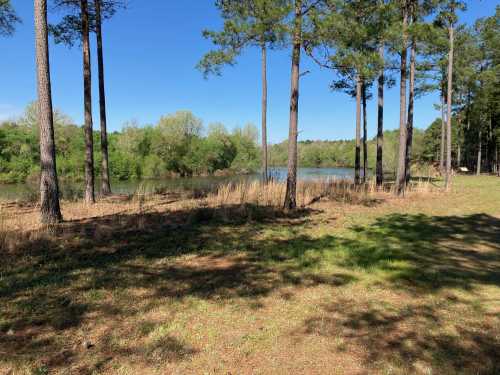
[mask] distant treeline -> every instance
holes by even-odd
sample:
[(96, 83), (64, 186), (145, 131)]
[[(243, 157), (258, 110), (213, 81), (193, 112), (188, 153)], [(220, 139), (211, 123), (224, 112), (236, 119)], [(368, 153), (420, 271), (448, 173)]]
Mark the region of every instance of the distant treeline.
[[(354, 167), (355, 153), (355, 140), (321, 141), (315, 141), (308, 140), (304, 141), (300, 141), (298, 145), (299, 165), (303, 167)], [(425, 131), (418, 128), (414, 129), (413, 141), (412, 166), (436, 165), (439, 161), (440, 144), (439, 139), (435, 134), (439, 134), (441, 127), (441, 119), (436, 119)], [(395, 173), (397, 167), (399, 140), (399, 130), (384, 131), (384, 140), (383, 151), (384, 155), (383, 164), (383, 168), (386, 173)], [(287, 155), (287, 141), (269, 147), (270, 164), (274, 166), (286, 165)], [(368, 167), (375, 170), (376, 156), (376, 138), (368, 139)], [(457, 145), (453, 144), (453, 155), (456, 155)]]
[[(322, 141), (314, 140), (299, 141), (298, 150), (299, 166), (304, 167), (350, 167), (354, 168), (355, 156), (355, 139), (351, 140)], [(384, 131), (384, 171), (389, 172), (395, 171), (397, 160), (399, 130)], [(269, 153), (270, 165), (275, 166), (281, 166), (286, 165), (288, 156), (287, 151), (287, 141), (270, 146)], [(415, 136), (415, 152), (412, 159), (417, 163), (423, 160), (422, 154), (424, 131), (416, 129)], [(368, 141), (368, 164), (369, 168), (375, 168), (376, 146), (376, 141), (373, 139)]]
[[(137, 123), (131, 122), (125, 125), (122, 131), (109, 134), (109, 157), (111, 177), (119, 180), (212, 174), (222, 171), (237, 173), (245, 173), (258, 170), (260, 161), (260, 150), (257, 144), (258, 131), (252, 124), (229, 132), (221, 123), (210, 124), (206, 130), (201, 121), (190, 112), (185, 111), (162, 117), (156, 125), (140, 127)], [(13, 121), (6, 121), (0, 124), (0, 182), (5, 183), (23, 182), (29, 179), (38, 179), (40, 160), (36, 105), (30, 105), (20, 119)], [(57, 168), (59, 176), (67, 179), (82, 180), (84, 175), (85, 142), (82, 127), (74, 125), (70, 119), (57, 110), (54, 115), (57, 158)], [(100, 174), (100, 134), (94, 131), (94, 146), (96, 175)]]
[[(135, 121), (125, 124), (123, 130), (109, 134), (110, 169), (112, 178), (121, 180), (178, 176), (207, 175), (218, 173), (249, 173), (260, 169), (260, 148), (258, 144), (258, 131), (252, 124), (229, 132), (222, 124), (216, 123), (204, 128), (201, 121), (190, 112), (184, 111), (162, 117), (156, 125), (140, 127)], [(23, 116), (17, 120), (0, 123), (0, 183), (24, 182), (28, 179), (38, 179), (39, 169), (38, 131), (35, 105), (30, 105)], [(54, 115), (56, 132), (57, 168), (60, 176), (69, 179), (80, 180), (84, 179), (84, 137), (82, 128), (73, 124), (69, 117), (57, 110)], [(299, 141), (299, 167), (354, 167), (354, 140), (325, 141)], [(415, 129), (412, 164), (438, 163), (439, 158), (441, 120), (436, 120), (426, 131)], [(396, 170), (399, 130), (384, 131), (384, 171), (391, 173)], [(270, 166), (287, 166), (287, 141), (280, 143), (269, 146)], [(375, 168), (376, 143), (373, 139), (368, 141), (368, 164), (370, 168)], [(100, 141), (99, 132), (94, 132), (97, 175), (100, 171)], [(457, 146), (453, 145), (454, 155), (457, 155)]]
[[(355, 139), (350, 140), (320, 141), (305, 140), (298, 143), (298, 150), (299, 165), (303, 167), (354, 167), (355, 155)], [(437, 119), (425, 130), (415, 128), (413, 134), (412, 161), (413, 166), (433, 165), (437, 166), (440, 160), (441, 135), (442, 119)], [(384, 131), (383, 152), (384, 156), (383, 163), (384, 172), (395, 173), (397, 169), (399, 141), (399, 130)], [(466, 165), (464, 158), (464, 149), (473, 146), (465, 136), (458, 131), (455, 118), (453, 118), (452, 162), (454, 166)], [(286, 166), (288, 156), (287, 141), (284, 142), (270, 146), (269, 151), (270, 166)], [(376, 157), (376, 138), (368, 139), (368, 165), (369, 169), (375, 169)]]

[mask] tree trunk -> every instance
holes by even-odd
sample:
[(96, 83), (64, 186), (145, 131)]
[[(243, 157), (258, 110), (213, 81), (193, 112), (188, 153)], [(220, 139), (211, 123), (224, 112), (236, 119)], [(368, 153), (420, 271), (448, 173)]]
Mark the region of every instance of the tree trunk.
[(440, 159), (440, 172), (443, 176), (445, 172), (445, 161), (446, 139), (446, 129), (445, 100), (444, 85), (443, 85), (441, 93), (441, 136)]
[(91, 69), (89, 41), (89, 24), (88, 5), (87, 0), (81, 0), (80, 3), (81, 8), (82, 30), (83, 67), (84, 85), (84, 114), (85, 122), (84, 126), (85, 140), (85, 202), (89, 204), (95, 203), (94, 182), (94, 167), (93, 144), (93, 131), (92, 114), (91, 91)]
[(457, 154), (455, 163), (457, 168), (460, 168), (462, 164), (461, 165), (462, 155), (462, 145), (461, 141), (464, 137), (463, 133), (462, 118), (462, 114), (460, 113), (457, 117), (457, 125), (456, 123), (457, 129), (457, 135), (456, 144)]
[(498, 139), (497, 139), (495, 144), (495, 148), (496, 168), (496, 173), (500, 178), (500, 163), (499, 152), (498, 143)]
[(464, 130), (465, 138), (464, 142), (465, 150), (464, 150), (466, 166), (470, 169), (473, 170), (471, 153), (470, 148), (470, 143), (466, 140), (470, 139), (470, 115), (471, 95), (471, 91), (469, 87), (468, 89), (465, 115), (466, 117), (466, 126)]
[(484, 148), (484, 166), (483, 171), (484, 170), (487, 172), (489, 172), (489, 152), (490, 140), (490, 136), (489, 129), (486, 133), (486, 138)]
[(299, 76), (302, 30), (302, 0), (295, 0), (295, 14), (291, 74), (291, 87), (290, 110), (289, 136), (288, 145), (288, 170), (286, 191), (284, 205), (284, 209), (292, 209), (296, 208), (296, 195), (297, 173), (297, 147), (298, 125), (299, 84)]
[(405, 171), (405, 182), (407, 186), (410, 182), (411, 178), (411, 155), (412, 151), (414, 112), (414, 104), (415, 82), (415, 75), (416, 53), (416, 42), (414, 37), (412, 37), (411, 45), (410, 58), (410, 67), (409, 88), (407, 128), (407, 143), (406, 148)]
[(454, 43), (454, 29), (452, 23), (449, 28), (449, 43), (450, 45), (448, 61), (448, 71), (447, 104), (447, 137), (446, 142), (447, 146), (446, 155), (446, 166), (445, 185), (445, 189), (449, 190), (451, 187), (452, 170), (451, 165), (451, 148), (452, 144), (451, 139), (451, 124), (452, 116), (451, 112), (452, 108), (452, 95), (453, 73), (453, 65)]
[[(377, 143), (377, 152), (376, 159), (377, 157), (376, 168), (376, 183), (379, 187), (383, 185), (383, 123), (384, 101), (384, 86), (385, 82), (384, 71), (383, 67), (378, 78), (378, 110)], [(380, 59), (384, 62), (384, 45), (382, 42), (379, 48)]]
[(359, 185), (360, 181), (360, 167), (361, 145), (361, 97), (362, 93), (361, 80), (359, 76), (356, 79), (356, 129), (355, 152), (355, 185)]
[(56, 163), (56, 159), (54, 135), (50, 72), (48, 41), (47, 14), (47, 0), (34, 0), (34, 16), (36, 39), (36, 59), (37, 75), (39, 138), (40, 138), (40, 164), (41, 168), (40, 187), (41, 204), (40, 206), (41, 222), (45, 224), (51, 224), (61, 222), (62, 218), (59, 201), (59, 190)]
[(478, 139), (478, 148), (477, 159), (476, 174), (478, 177), (481, 173), (481, 169), (482, 153), (482, 134), (481, 130), (479, 130)]
[(407, 142), (406, 111), (406, 101), (407, 67), (407, 28), (408, 18), (406, 4), (403, 8), (403, 45), (401, 53), (400, 80), (400, 128), (398, 161), (398, 165), (396, 179), (396, 194), (399, 195), (404, 194), (405, 190), (405, 171), (406, 149)]
[(493, 135), (492, 131), (493, 127), (492, 120), (492, 114), (490, 110), (489, 113), (489, 120), (488, 137), (486, 151), (487, 168), (488, 172), (493, 172), (493, 156), (492, 158), (491, 154), (493, 151), (493, 146), (492, 148), (493, 140)]
[(95, 0), (96, 24), (97, 52), (99, 83), (99, 94), (101, 142), (102, 163), (101, 170), (101, 195), (107, 195), (111, 194), (109, 171), (108, 141), (107, 132), (106, 106), (105, 93), (104, 70), (103, 48), (102, 41), (101, 0)]
[(366, 98), (366, 85), (364, 81), (362, 83), (362, 95), (363, 117), (363, 175), (362, 179), (363, 183), (366, 183), (367, 164), (368, 160), (367, 139), (367, 121)]
[(267, 143), (267, 52), (265, 43), (262, 43), (262, 102), (262, 131), (261, 129), (262, 137), (262, 174), (263, 182), (266, 183), (268, 182), (268, 166)]

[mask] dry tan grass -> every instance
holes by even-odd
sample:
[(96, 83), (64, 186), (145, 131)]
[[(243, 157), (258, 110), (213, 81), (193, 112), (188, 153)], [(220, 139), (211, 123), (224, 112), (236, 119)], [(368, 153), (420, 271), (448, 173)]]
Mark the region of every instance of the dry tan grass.
[[(118, 196), (99, 200), (95, 205), (88, 205), (81, 201), (62, 201), (61, 207), (65, 223), (91, 223), (96, 219), (109, 218), (116, 225), (143, 230), (147, 221), (145, 214), (189, 213), (185, 220), (190, 223), (202, 220), (220, 219), (224, 221), (238, 220), (251, 221), (263, 213), (258, 210), (267, 209), (281, 212), (287, 183), (273, 181), (265, 185), (256, 181), (251, 183), (229, 183), (221, 186), (213, 192), (206, 193), (201, 197), (190, 192), (178, 193), (164, 193), (160, 194), (139, 188), (133, 196)], [(342, 212), (346, 213), (358, 206), (373, 208), (384, 202), (391, 202), (403, 208), (429, 195), (438, 193), (441, 189), (424, 180), (411, 184), (403, 200), (394, 196), (392, 186), (388, 185), (383, 188), (377, 188), (374, 179), (363, 185), (355, 186), (350, 180), (334, 179), (324, 179), (297, 183), (297, 204), (302, 209), (316, 204), (321, 210), (332, 211), (342, 207)], [(50, 240), (55, 229), (40, 224), (38, 206), (34, 204), (11, 202), (7, 204), (0, 204), (0, 249), (7, 252), (14, 252), (21, 243)], [(92, 235), (98, 236), (102, 233), (107, 232), (109, 228), (97, 228)], [(66, 231), (67, 227), (63, 226), (56, 229), (59, 233)]]
[[(390, 184), (382, 188), (377, 187), (373, 179), (363, 185), (356, 186), (351, 181), (342, 179), (319, 179), (319, 180), (299, 182), (297, 186), (297, 203), (299, 207), (305, 207), (322, 199), (343, 203), (359, 204), (379, 196), (387, 197), (393, 193), (393, 188)], [(237, 205), (252, 204), (262, 206), (281, 207), (283, 203), (286, 189), (286, 183), (273, 181), (265, 185), (256, 181), (251, 183), (241, 183), (235, 184), (231, 183), (222, 186), (216, 191), (197, 201), (201, 206), (218, 207), (226, 205)], [(421, 180), (410, 185), (407, 191), (407, 195), (423, 194), (438, 191), (428, 180)]]
[[(265, 207), (282, 208), (287, 183), (274, 181), (265, 184), (255, 181), (250, 183), (229, 183), (218, 187), (215, 191), (204, 194), (199, 198), (197, 194), (183, 193), (167, 193), (159, 194), (139, 186), (138, 190), (131, 196), (120, 196), (102, 199), (93, 205), (88, 205), (81, 201), (65, 201), (61, 203), (62, 211), (65, 221), (91, 220), (96, 218), (121, 214), (139, 214), (149, 212), (158, 212), (188, 210), (195, 210), (201, 208), (220, 208), (239, 205), (243, 208), (248, 205)], [(373, 178), (364, 185), (355, 186), (350, 180), (338, 179), (320, 179), (299, 182), (297, 186), (297, 205), (303, 208), (320, 201), (333, 202), (342, 204), (365, 205), (369, 206), (382, 199), (386, 200), (395, 199), (392, 185), (387, 185), (378, 189)], [(0, 234), (0, 241), (11, 241), (4, 232), (8, 231), (14, 238), (14, 243), (17, 236), (27, 232), (38, 233), (47, 230), (39, 222), (38, 206), (34, 204), (11, 202), (0, 203)], [(411, 184), (408, 189), (405, 198), (414, 199), (426, 194), (439, 192), (440, 188), (434, 185), (428, 180), (424, 179)]]

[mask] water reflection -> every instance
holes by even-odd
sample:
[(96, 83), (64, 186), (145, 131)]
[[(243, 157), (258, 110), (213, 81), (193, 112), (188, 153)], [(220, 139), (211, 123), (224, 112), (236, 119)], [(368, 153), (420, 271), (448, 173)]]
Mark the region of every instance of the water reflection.
[[(113, 181), (112, 186), (113, 193), (118, 194), (132, 194), (139, 190), (150, 192), (161, 190), (162, 191), (197, 190), (214, 190), (220, 185), (229, 183), (252, 182), (260, 179), (261, 175), (258, 173), (246, 175), (171, 178), (147, 180)], [(332, 178), (339, 178), (354, 179), (354, 170), (350, 168), (299, 168), (298, 175), (299, 180), (325, 179)], [(0, 185), (0, 199), (7, 200), (30, 200), (34, 201), (38, 199), (38, 186), (34, 183), (22, 184)], [(77, 199), (83, 197), (83, 182), (79, 182), (61, 181), (60, 185), (61, 193), (63, 199)], [(286, 179), (287, 169), (283, 167), (269, 169), (271, 178), (280, 181)], [(96, 191), (99, 192), (99, 181), (96, 184)]]

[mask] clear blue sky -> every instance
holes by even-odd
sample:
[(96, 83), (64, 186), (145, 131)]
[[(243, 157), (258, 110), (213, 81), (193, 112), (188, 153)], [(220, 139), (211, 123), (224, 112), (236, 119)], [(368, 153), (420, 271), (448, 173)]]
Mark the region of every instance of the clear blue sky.
[[(260, 56), (258, 50), (252, 49), (246, 51), (236, 66), (225, 68), (223, 76), (205, 80), (194, 67), (202, 55), (209, 50), (210, 44), (200, 35), (203, 28), (218, 28), (221, 23), (212, 0), (130, 0), (128, 9), (119, 13), (104, 25), (104, 35), (108, 120), (110, 130), (119, 130), (127, 120), (136, 119), (141, 124), (156, 123), (160, 116), (180, 110), (190, 110), (207, 124), (218, 121), (231, 128), (249, 123), (260, 124)], [(300, 139), (337, 139), (354, 138), (355, 103), (342, 93), (333, 93), (328, 89), (333, 73), (318, 68), (304, 56), (302, 70), (312, 71), (302, 78), (299, 114)], [(0, 39), (0, 121), (21, 114), (25, 106), (36, 97), (34, 55), (33, 1), (29, 0), (11, 0), (23, 22), (13, 37)], [(82, 123), (83, 113), (81, 52), (78, 47), (71, 48), (50, 44), (54, 106), (69, 115), (77, 123)], [(279, 142), (287, 137), (290, 81), (290, 52), (285, 50), (269, 53), (269, 137), (271, 142)], [(439, 114), (432, 108), (437, 99), (436, 95), (430, 95), (416, 101), (415, 122), (417, 127), (426, 128)], [(469, 11), (461, 15), (461, 21), (471, 23), (477, 18), (492, 15), (500, 0), (469, 0)], [(386, 95), (385, 123), (387, 130), (398, 127), (398, 88), (392, 88)], [(94, 59), (93, 74), (94, 127), (98, 128), (97, 66)], [(373, 99), (368, 107), (369, 135), (374, 136), (376, 127), (376, 105)], [(50, 12), (49, 21), (59, 15)]]

